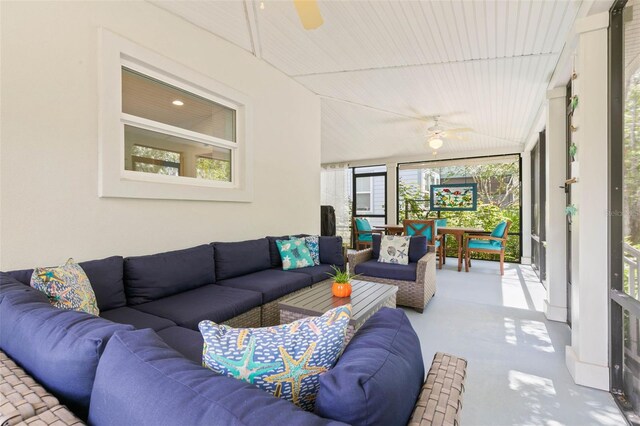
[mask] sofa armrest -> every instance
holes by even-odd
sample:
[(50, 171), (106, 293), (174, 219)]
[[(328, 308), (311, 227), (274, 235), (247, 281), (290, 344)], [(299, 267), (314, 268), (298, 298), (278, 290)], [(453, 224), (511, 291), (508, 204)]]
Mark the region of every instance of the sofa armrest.
[(458, 426), (460, 422), (460, 414), (462, 407), (462, 398), (464, 391), (464, 383), (466, 376), (467, 360), (448, 354), (437, 352), (434, 357), (432, 364), (409, 422), (407, 426)]
[(355, 274), (355, 267), (359, 264), (367, 261), (372, 258), (372, 250), (373, 249), (369, 248), (364, 250), (358, 251), (354, 253), (350, 253), (346, 256), (348, 257), (349, 269), (350, 274)]

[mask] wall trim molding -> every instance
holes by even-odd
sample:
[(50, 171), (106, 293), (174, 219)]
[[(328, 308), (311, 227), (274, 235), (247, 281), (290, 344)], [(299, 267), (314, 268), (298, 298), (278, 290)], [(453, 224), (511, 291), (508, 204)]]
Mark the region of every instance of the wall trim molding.
[(607, 366), (593, 364), (580, 361), (573, 346), (566, 346), (565, 358), (567, 367), (575, 383), (579, 385), (590, 387), (609, 392), (609, 367)]
[(543, 311), (547, 320), (558, 322), (566, 323), (567, 317), (567, 310), (566, 306), (561, 306), (551, 305), (546, 298), (544, 304)]
[(581, 34), (589, 32), (609, 28), (609, 12), (602, 12), (593, 15), (582, 18), (577, 20), (575, 26), (575, 34)]

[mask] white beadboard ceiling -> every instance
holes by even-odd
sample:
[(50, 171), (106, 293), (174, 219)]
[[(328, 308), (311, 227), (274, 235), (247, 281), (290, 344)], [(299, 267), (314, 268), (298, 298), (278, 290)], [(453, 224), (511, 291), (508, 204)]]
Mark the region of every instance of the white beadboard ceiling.
[(474, 131), (466, 134), (467, 141), (447, 140), (438, 153), (455, 155), (486, 150), (522, 150), (544, 100), (546, 88), (582, 2), (578, 0), (512, 0), (495, 1), (473, 0), (429, 1), (382, 0), (318, 0), (325, 24), (315, 30), (303, 30), (291, 0), (264, 0), (264, 9), (260, 9), (260, 0), (152, 1), (157, 5), (249, 51), (298, 81), (322, 98), (322, 163), (404, 156), (431, 156), (431, 150), (425, 147), (427, 128), (434, 124), (430, 117), (440, 115), (444, 127), (472, 127)]

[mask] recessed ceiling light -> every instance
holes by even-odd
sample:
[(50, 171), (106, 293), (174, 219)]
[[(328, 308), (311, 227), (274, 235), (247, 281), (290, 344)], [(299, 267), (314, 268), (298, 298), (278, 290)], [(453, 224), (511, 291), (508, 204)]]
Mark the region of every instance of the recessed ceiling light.
[(180, 100), (177, 99), (173, 101), (172, 104), (176, 106), (183, 106), (184, 104), (184, 102)]

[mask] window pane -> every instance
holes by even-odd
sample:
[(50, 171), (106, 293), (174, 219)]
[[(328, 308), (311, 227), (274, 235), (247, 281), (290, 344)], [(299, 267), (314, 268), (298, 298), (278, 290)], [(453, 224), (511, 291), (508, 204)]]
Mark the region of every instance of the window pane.
[[(220, 181), (231, 181), (231, 165), (230, 158), (225, 159), (206, 157), (198, 157), (196, 164), (196, 168), (197, 178)], [(224, 155), (224, 151), (219, 153)]]
[(160, 149), (137, 145), (133, 145), (131, 152), (132, 169), (135, 171), (168, 175), (179, 176), (181, 161), (181, 155), (178, 153)]
[(356, 181), (356, 192), (369, 192), (371, 189), (371, 178), (367, 177), (365, 178), (357, 178)]
[(122, 112), (129, 114), (211, 136), (234, 142), (236, 141), (236, 114), (234, 110), (144, 75), (122, 67)]
[(356, 210), (359, 212), (369, 212), (371, 209), (371, 194), (369, 193), (363, 193), (359, 194), (356, 194)]
[(384, 165), (380, 166), (376, 166), (358, 167), (353, 170), (356, 175), (359, 174), (371, 173), (386, 172), (386, 167), (387, 166)]
[(125, 169), (133, 171), (158, 174), (180, 176), (219, 181), (231, 182), (231, 150), (147, 130), (125, 125)]

